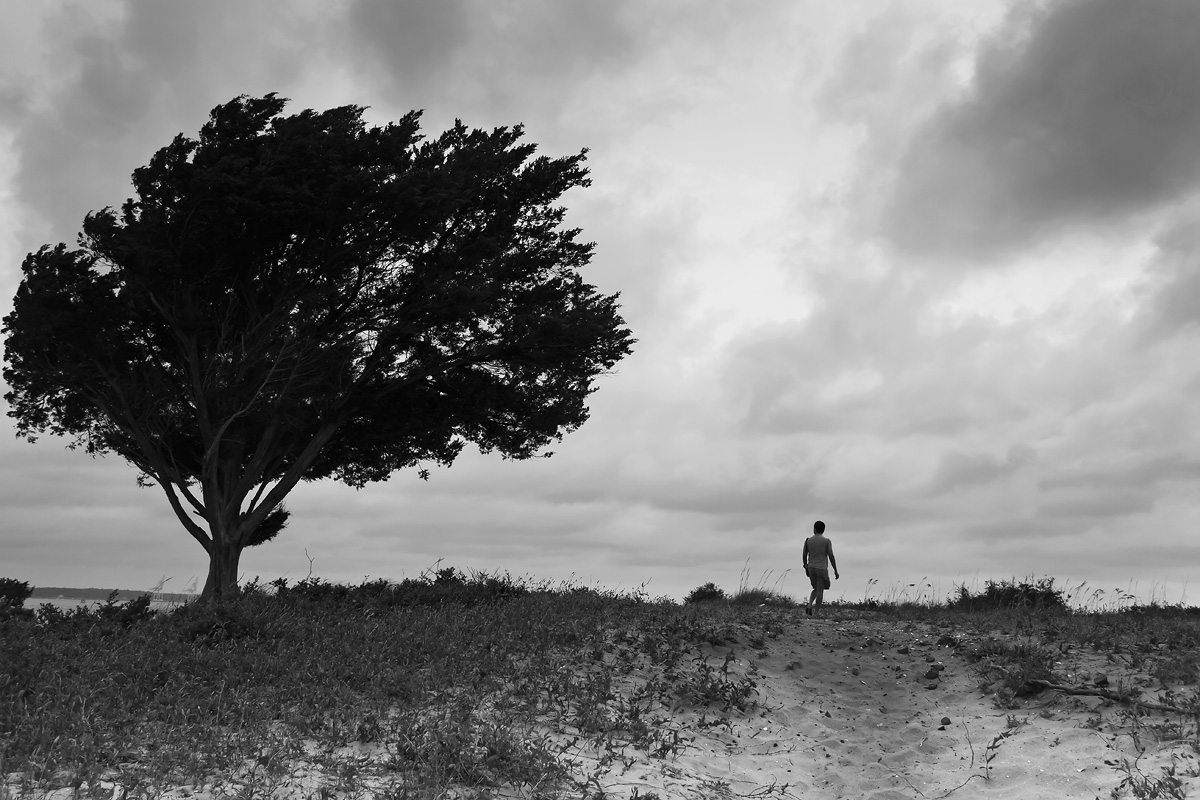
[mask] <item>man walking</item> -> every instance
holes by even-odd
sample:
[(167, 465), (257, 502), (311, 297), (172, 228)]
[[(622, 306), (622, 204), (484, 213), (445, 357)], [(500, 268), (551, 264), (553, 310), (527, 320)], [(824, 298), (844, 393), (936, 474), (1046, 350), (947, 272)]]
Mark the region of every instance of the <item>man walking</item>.
[(825, 524), (818, 520), (813, 525), (814, 534), (805, 541), (802, 554), (803, 563), (806, 575), (810, 578), (812, 589), (806, 608), (806, 614), (812, 617), (814, 605), (818, 608), (823, 604), (823, 591), (830, 588), (829, 567), (833, 568), (835, 579), (840, 579), (831, 541), (824, 536)]

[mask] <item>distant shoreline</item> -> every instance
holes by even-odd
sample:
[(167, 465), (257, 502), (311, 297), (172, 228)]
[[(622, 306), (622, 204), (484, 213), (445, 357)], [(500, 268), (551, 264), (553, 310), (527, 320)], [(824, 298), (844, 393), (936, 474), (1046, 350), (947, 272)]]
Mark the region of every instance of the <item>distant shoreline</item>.
[[(45, 599), (75, 599), (91, 601), (106, 601), (114, 589), (59, 587), (39, 587), (31, 587), (30, 600)], [(118, 602), (127, 602), (143, 595), (151, 595), (156, 601), (169, 602), (186, 602), (198, 596), (194, 594), (171, 592), (153, 592), (149, 590), (139, 590), (117, 589), (116, 593)]]

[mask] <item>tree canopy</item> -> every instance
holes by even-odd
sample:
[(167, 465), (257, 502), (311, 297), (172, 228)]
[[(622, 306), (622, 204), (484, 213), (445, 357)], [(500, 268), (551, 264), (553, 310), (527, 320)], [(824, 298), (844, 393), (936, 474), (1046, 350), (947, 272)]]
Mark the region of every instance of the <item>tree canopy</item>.
[(526, 459), (585, 422), (594, 381), (630, 352), (634, 340), (618, 312), (617, 295), (603, 295), (579, 275), (594, 251), (565, 221), (560, 199), (571, 188), (588, 186), (585, 152), (559, 158), (539, 157), (519, 126), (473, 131), (459, 122), (434, 140), (421, 136), (417, 111), (383, 127), (367, 127), (357, 105), (282, 116), (286, 100), (242, 96), (215, 108), (195, 140), (181, 134), (132, 174), (136, 198), (86, 215), (76, 250), (59, 243), (27, 255), (12, 312), (4, 318), (6, 397), (20, 437), (60, 434), (91, 454), (115, 453), (138, 468), (142, 484), (160, 486), (183, 526), (210, 554), (204, 597), (221, 598), (236, 589), (239, 553), (277, 535), (287, 522), (284, 498), (301, 480), (332, 478), (359, 488), (399, 470), (451, 463), (467, 442), (514, 459)]

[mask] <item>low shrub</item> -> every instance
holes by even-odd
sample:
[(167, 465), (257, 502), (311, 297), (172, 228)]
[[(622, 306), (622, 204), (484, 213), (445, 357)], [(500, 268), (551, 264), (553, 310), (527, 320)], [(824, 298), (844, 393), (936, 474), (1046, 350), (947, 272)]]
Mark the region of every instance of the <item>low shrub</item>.
[(15, 608), (23, 607), (24, 603), (32, 594), (32, 589), (28, 583), (10, 578), (0, 578), (0, 605)]
[(951, 597), (946, 606), (952, 610), (969, 611), (989, 611), (1003, 609), (1044, 610), (1067, 611), (1067, 604), (1063, 591), (1055, 587), (1053, 578), (1041, 578), (1036, 580), (1028, 580), (1017, 583), (1015, 579), (996, 582), (987, 580), (983, 593), (974, 594), (962, 583), (957, 588), (957, 596)]
[(713, 582), (709, 582), (692, 590), (684, 599), (684, 604), (690, 604), (715, 601), (721, 601), (726, 599), (726, 595), (723, 589), (717, 586)]
[(445, 603), (467, 607), (504, 601), (528, 595), (531, 590), (525, 583), (515, 580), (507, 574), (496, 575), (480, 572), (467, 575), (450, 567), (427, 573), (416, 579), (405, 579), (397, 583), (381, 580), (350, 586), (330, 583), (317, 578), (307, 578), (290, 587), (283, 577), (270, 583), (277, 597), (283, 602), (293, 604), (330, 604), (342, 606), (388, 608), (393, 607), (436, 606)]
[(0, 578), (0, 620), (23, 617), (32, 617), (32, 611), (23, 608), (24, 603), (32, 595), (32, 589), (27, 582), (9, 578)]

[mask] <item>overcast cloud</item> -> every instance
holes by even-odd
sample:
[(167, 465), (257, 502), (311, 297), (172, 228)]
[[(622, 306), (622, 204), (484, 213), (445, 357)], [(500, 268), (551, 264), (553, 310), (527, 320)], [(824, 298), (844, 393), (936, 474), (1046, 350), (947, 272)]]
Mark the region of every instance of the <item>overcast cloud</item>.
[(984, 39), (976, 56), (972, 80), (913, 132), (899, 161), (896, 185), (886, 211), (885, 232), (894, 243), (918, 253), (952, 256), (958, 261), (1012, 253), (1077, 227), (1113, 226), (1119, 234), (1163, 206), (1187, 197), (1200, 179), (1200, 50), (1200, 10), (1192, 0), (1151, 0), (1142, 4), (1116, 0), (1068, 0), (1038, 6), (1017, 5), (999, 31)]
[[(130, 173), (179, 132), (194, 135), (212, 107), (242, 93), (291, 97), (290, 111), (357, 103), (379, 124), (419, 107), (431, 137), (459, 118), (475, 127), (520, 123), (549, 156), (588, 150), (594, 186), (568, 196), (569, 222), (598, 244), (588, 280), (622, 296), (623, 312), (639, 341), (635, 354), (599, 383), (589, 423), (563, 441), (552, 459), (513, 463), (469, 453), (425, 484), (406, 472), (360, 492), (327, 483), (301, 486), (289, 502), (294, 521), (279, 539), (244, 556), (246, 577), (405, 578), (435, 563), (647, 591), (679, 597), (708, 580), (736, 590), (741, 571), (801, 595), (800, 547), (815, 518), (828, 522), (843, 576), (834, 593), (856, 598), (926, 581), (948, 593), (956, 582), (1039, 575), (1178, 602), (1200, 556), (1200, 410), (1200, 6), (1190, 0), (1112, 0), (726, 4), (573, 0), (393, 2), (52, 2), (0, 2), (0, 309), (8, 313), (24, 255), (47, 242), (73, 242), (85, 213), (126, 199)], [(31, 445), (0, 427), (0, 574), (40, 584), (143, 588), (167, 574), (176, 588), (205, 573), (204, 553), (179, 527), (159, 490), (136, 488), (133, 471), (114, 458), (93, 460), (48, 436)]]

